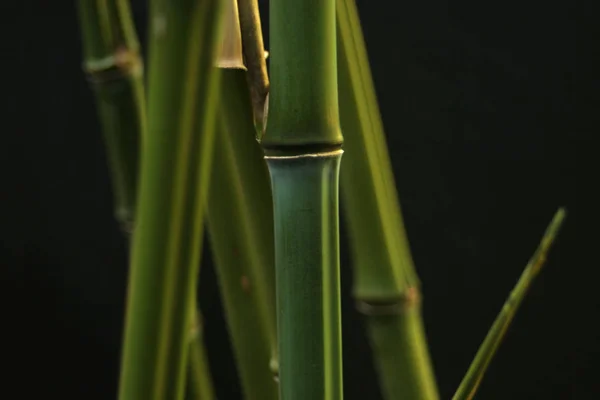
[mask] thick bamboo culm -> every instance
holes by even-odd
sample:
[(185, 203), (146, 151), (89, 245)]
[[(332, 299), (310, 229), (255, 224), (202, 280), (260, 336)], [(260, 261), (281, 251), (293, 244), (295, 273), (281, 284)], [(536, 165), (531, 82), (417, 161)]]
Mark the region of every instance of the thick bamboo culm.
[(541, 270), (566, 216), (566, 209), (560, 208), (555, 214), (546, 230), (536, 251), (527, 264), (520, 278), (511, 292), (480, 347), (474, 359), (452, 400), (472, 400), (486, 371), (518, 309), (535, 278)]
[(438, 395), (420, 311), (421, 298), (418, 281), (404, 227), (384, 132), (376, 98), (358, 14), (354, 0), (337, 0), (338, 60), (341, 122), (345, 139), (346, 159), (341, 170), (342, 197), (353, 255), (354, 293), (358, 309), (364, 316), (383, 395), (387, 399), (437, 399)]
[(139, 46), (128, 2), (124, 0), (109, 0), (103, 1), (77, 0), (81, 30), (84, 68), (93, 89), (102, 128), (109, 168), (111, 175), (115, 206), (115, 215), (124, 232), (131, 232), (134, 215), (137, 189), (140, 147), (146, 128), (145, 103), (143, 81), (143, 68), (139, 50)]
[(219, 39), (221, 0), (153, 0), (150, 5), (150, 33), (148, 83), (148, 134), (143, 146), (139, 192), (140, 200), (136, 214), (136, 230), (133, 239), (119, 398), (123, 400), (182, 399), (185, 392), (185, 381), (192, 307), (195, 298), (201, 239), (203, 228), (202, 220), (209, 182), (219, 74), (212, 64)]
[(342, 139), (338, 114), (335, 23), (335, 0), (271, 0), (270, 5), (270, 77), (269, 110), (265, 133), (261, 140), (270, 173), (273, 197), (275, 234), (275, 252), (280, 396), (282, 400), (307, 399), (337, 400), (342, 398), (341, 329), (340, 312), (339, 251), (338, 182)]

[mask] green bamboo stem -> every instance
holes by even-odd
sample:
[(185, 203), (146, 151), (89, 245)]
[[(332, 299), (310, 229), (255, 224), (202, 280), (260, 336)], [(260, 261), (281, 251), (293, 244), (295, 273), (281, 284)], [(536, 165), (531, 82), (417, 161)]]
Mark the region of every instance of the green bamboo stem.
[(266, 64), (261, 22), (258, 4), (258, 0), (237, 0), (238, 4), (244, 57), (248, 72), (247, 76), (250, 88), (255, 126), (258, 139), (262, 137), (265, 119), (265, 106), (269, 89), (269, 81)]
[(346, 160), (341, 170), (342, 196), (353, 254), (354, 294), (358, 309), (364, 315), (383, 394), (386, 399), (435, 399), (439, 397), (427, 345), (421, 313), (419, 285), (404, 227), (382, 123), (379, 112), (357, 9), (353, 0), (337, 0), (338, 64), (340, 92), (340, 116), (345, 139)]
[(566, 215), (566, 209), (560, 208), (555, 214), (551, 222), (547, 228), (539, 245), (510, 294), (476, 354), (474, 359), (452, 400), (469, 400), (473, 398), (483, 378), (486, 371), (517, 311), (532, 283), (541, 270), (547, 258), (549, 252), (558, 234)]
[(143, 145), (138, 208), (136, 214), (136, 231), (133, 239), (119, 400), (182, 399), (184, 394), (188, 347), (188, 330), (191, 324), (192, 304), (196, 288), (202, 230), (202, 220), (210, 173), (218, 77), (212, 63), (219, 38), (220, 0), (153, 0), (150, 10), (150, 44), (148, 114), (148, 135)]
[(124, 231), (130, 232), (135, 209), (138, 176), (139, 151), (146, 127), (142, 61), (139, 54), (139, 46), (132, 20), (128, 2), (124, 0), (78, 0), (79, 19), (81, 28), (84, 59), (84, 70), (87, 74), (94, 93), (105, 142), (108, 163), (111, 174), (115, 206), (115, 215)]
[(254, 137), (252, 109), (244, 71), (239, 69), (222, 70), (222, 96), (219, 126), (215, 147), (212, 183), (208, 205), (208, 229), (230, 335), (245, 399), (266, 400), (278, 398), (278, 388), (270, 367), (271, 360), (276, 360), (275, 283), (273, 240), (272, 204), (268, 173), (260, 148)]
[(262, 143), (270, 174), (274, 208), (276, 277), (280, 396), (282, 400), (305, 399), (319, 399), (336, 400), (342, 398), (342, 383), (339, 258), (338, 188), (342, 138), (338, 114), (335, 23), (335, 0), (274, 0), (270, 2), (271, 74), (268, 121)]

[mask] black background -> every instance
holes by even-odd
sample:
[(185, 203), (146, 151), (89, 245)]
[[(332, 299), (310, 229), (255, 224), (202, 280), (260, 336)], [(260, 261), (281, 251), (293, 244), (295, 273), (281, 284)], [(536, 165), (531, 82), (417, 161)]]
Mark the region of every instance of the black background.
[[(579, 2), (504, 1), (500, 2), (444, 1), (387, 2), (362, 0), (358, 2), (407, 227), (418, 270), (423, 282), (425, 322), (442, 398), (450, 399), (478, 346), (558, 206), (567, 206), (570, 215), (544, 272), (535, 283), (482, 384), (478, 399), (600, 399), (597, 368), (600, 346), (598, 325), (598, 242), (597, 149), (593, 142), (599, 77), (592, 65), (594, 12)], [(2, 68), (2, 133), (0, 137), (0, 231), (2, 370), (1, 398), (22, 399), (57, 396), (64, 399), (113, 399), (116, 393), (127, 268), (126, 243), (112, 217), (110, 188), (101, 136), (92, 97), (82, 73), (79, 34), (73, 1), (3, 1), (1, 17)], [(345, 393), (347, 399), (379, 399), (368, 345), (351, 299), (348, 246), (344, 239), (342, 259)], [(239, 399), (239, 391), (207, 245), (201, 276), (201, 298), (209, 357), (220, 399)], [(141, 36), (145, 36), (145, 1), (132, 1)]]

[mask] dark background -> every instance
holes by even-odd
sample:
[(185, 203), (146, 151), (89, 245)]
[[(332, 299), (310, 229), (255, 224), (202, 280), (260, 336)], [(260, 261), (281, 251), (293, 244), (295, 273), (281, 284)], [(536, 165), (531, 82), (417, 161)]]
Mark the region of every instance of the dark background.
[[(570, 214), (544, 272), (535, 283), (482, 384), (478, 399), (600, 399), (597, 366), (600, 348), (598, 273), (597, 151), (592, 141), (599, 82), (592, 64), (594, 12), (579, 2), (504, 1), (500, 2), (453, 1), (451, 6), (442, 1), (387, 2), (362, 0), (358, 2), (409, 236), (423, 285), (425, 322), (442, 398), (449, 399), (557, 207), (565, 205)], [(82, 73), (79, 34), (73, 1), (3, 1), (1, 17), (2, 68), (2, 132), (0, 136), (0, 237), (2, 369), (0, 398), (21, 399), (56, 396), (65, 399), (114, 399), (116, 394), (127, 266), (126, 243), (112, 217), (110, 184), (105, 164), (105, 156), (92, 96)], [(347, 244), (344, 240), (342, 258), (345, 389), (347, 399), (379, 399), (368, 346), (350, 296), (351, 279)], [(201, 277), (201, 299), (209, 357), (220, 399), (239, 399), (239, 391), (207, 245)], [(142, 38), (145, 30), (145, 1), (132, 1)]]

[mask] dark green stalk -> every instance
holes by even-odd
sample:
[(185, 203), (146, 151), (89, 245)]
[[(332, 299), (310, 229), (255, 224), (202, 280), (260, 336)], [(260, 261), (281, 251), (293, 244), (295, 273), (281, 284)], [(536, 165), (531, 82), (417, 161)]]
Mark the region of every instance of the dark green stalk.
[(269, 80), (267, 70), (259, 9), (257, 0), (237, 0), (238, 5), (244, 57), (248, 72), (247, 74), (252, 102), (254, 119), (258, 138), (261, 138), (264, 130), (265, 108), (265, 104), (269, 90)]
[(139, 46), (127, 0), (77, 0), (81, 28), (84, 59), (84, 68), (94, 92), (105, 141), (107, 158), (112, 177), (116, 218), (126, 232), (130, 232), (135, 209), (139, 156), (139, 151), (146, 127), (142, 61), (139, 54)]
[(136, 215), (136, 231), (133, 238), (124, 344), (119, 398), (123, 400), (182, 399), (184, 394), (190, 326), (192, 311), (190, 306), (195, 294), (199, 262), (203, 215), (210, 174), (218, 75), (212, 66), (219, 37), (220, 0), (153, 0), (150, 9), (150, 47), (148, 105), (148, 135), (143, 146), (138, 207)]
[(419, 285), (405, 232), (384, 132), (379, 112), (357, 9), (353, 0), (337, 0), (338, 52), (341, 121), (345, 138), (346, 160), (341, 172), (343, 201), (348, 223), (350, 241), (353, 252), (354, 293), (359, 311), (364, 314), (382, 391), (386, 399), (437, 399), (438, 395), (421, 316)]
[(539, 245), (531, 259), (530, 259), (517, 283), (510, 294), (480, 347), (474, 359), (452, 400), (469, 400), (473, 398), (487, 369), (516, 313), (534, 279), (540, 272), (547, 258), (548, 254), (564, 220), (566, 213), (564, 209), (560, 208), (547, 228)]
[(336, 400), (342, 398), (341, 334), (339, 264), (338, 182), (342, 139), (338, 114), (335, 21), (335, 0), (272, 0), (270, 4), (271, 68), (271, 81), (268, 122), (262, 142), (271, 178), (274, 210), (280, 393), (282, 400), (303, 399), (319, 399)]
[(222, 70), (222, 97), (219, 126), (215, 147), (212, 183), (208, 205), (208, 228), (231, 339), (245, 399), (266, 400), (278, 398), (278, 388), (270, 367), (271, 359), (276, 360), (275, 283), (273, 240), (272, 204), (268, 173), (260, 148), (254, 137), (252, 109), (244, 71), (237, 69)]

